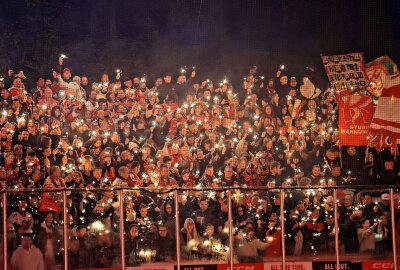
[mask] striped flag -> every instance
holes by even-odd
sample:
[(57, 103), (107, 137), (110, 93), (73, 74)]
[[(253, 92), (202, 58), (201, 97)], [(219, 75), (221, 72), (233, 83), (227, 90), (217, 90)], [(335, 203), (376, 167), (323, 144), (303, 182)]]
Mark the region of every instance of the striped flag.
[(374, 131), (378, 133), (383, 137), (388, 135), (392, 141), (400, 138), (400, 74), (397, 74), (384, 82), (382, 93), (378, 100), (378, 104), (375, 111), (370, 127), (371, 131)]

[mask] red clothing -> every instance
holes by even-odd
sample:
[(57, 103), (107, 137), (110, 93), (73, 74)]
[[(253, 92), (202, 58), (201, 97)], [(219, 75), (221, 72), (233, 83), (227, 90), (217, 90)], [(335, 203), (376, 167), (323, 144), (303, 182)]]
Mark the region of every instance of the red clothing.
[(160, 179), (159, 183), (158, 184), (159, 187), (165, 187), (176, 186), (178, 185), (177, 181), (173, 178), (169, 177), (171, 178), (164, 179)]
[(268, 229), (266, 232), (266, 242), (270, 243), (270, 246), (269, 246), (264, 254), (264, 257), (272, 257), (281, 256), (281, 230), (279, 229), (275, 230), (274, 232)]
[(19, 96), (23, 94), (25, 90), (24, 88), (20, 88), (12, 87), (8, 89), (11, 97)]
[(133, 174), (127, 178), (126, 181), (127, 182), (129, 187), (141, 187), (143, 184), (141, 180), (138, 175)]

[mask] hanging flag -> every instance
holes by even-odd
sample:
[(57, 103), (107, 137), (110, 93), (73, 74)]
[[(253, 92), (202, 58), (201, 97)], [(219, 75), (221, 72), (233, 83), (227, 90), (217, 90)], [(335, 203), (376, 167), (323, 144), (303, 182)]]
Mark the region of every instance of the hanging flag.
[(400, 139), (400, 74), (392, 76), (384, 82), (383, 89), (380, 97), (372, 120), (370, 125), (371, 131), (375, 132), (385, 138), (385, 140), (388, 136), (391, 142), (395, 142), (396, 139)]
[(369, 140), (369, 128), (374, 110), (372, 97), (366, 95), (354, 94), (350, 93), (353, 92), (349, 90), (342, 92), (336, 92), (336, 100), (339, 106), (339, 140), (341, 145), (363, 146), (368, 144)]
[(371, 62), (366, 64), (366, 73), (370, 83), (367, 90), (373, 94), (376, 100), (380, 96), (383, 89), (384, 82), (388, 79), (390, 79), (390, 76), (395, 75), (399, 73), (398, 67), (390, 57), (385, 55), (378, 58)]
[(41, 196), (41, 201), (39, 207), (39, 211), (45, 212), (50, 211), (58, 212), (62, 212), (62, 206), (58, 204), (48, 192), (43, 192)]
[(363, 89), (367, 87), (369, 83), (367, 77), (365, 73), (365, 69), (364, 56), (362, 52), (354, 52), (356, 53), (351, 53), (339, 55), (321, 56), (323, 64), (329, 80), (330, 86), (336, 91), (344, 91), (350, 89)]

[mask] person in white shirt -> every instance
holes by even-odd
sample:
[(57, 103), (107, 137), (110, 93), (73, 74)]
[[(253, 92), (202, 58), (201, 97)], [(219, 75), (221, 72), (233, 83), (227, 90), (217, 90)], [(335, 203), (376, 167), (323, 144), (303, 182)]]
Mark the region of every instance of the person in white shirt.
[(44, 270), (44, 266), (43, 255), (41, 251), (33, 245), (33, 235), (31, 230), (27, 230), (24, 234), (21, 246), (18, 247), (13, 253), (11, 259), (11, 265), (13, 270)]

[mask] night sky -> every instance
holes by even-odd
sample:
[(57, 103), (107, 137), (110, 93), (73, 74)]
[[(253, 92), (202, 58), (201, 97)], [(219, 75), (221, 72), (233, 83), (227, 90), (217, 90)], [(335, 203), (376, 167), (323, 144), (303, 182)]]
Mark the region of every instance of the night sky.
[(257, 0), (134, 0), (5, 0), (0, 2), (0, 33), (2, 37), (0, 43), (1, 54), (0, 65), (3, 74), (7, 66), (24, 70), (33, 76), (47, 76), (60, 53), (66, 53), (69, 58), (67, 63), (75, 73), (87, 73), (91, 76), (97, 76), (102, 72), (122, 68), (128, 76), (147, 74), (153, 76), (167, 70), (177, 72), (181, 66), (196, 66), (204, 76), (242, 76), (250, 65), (258, 65), (265, 74), (270, 75), (283, 62), (294, 76), (306, 66), (312, 66), (321, 71), (320, 54), (333, 54), (364, 50), (367, 62), (386, 53), (400, 64), (400, 1), (392, 0), (337, 0), (333, 1)]

